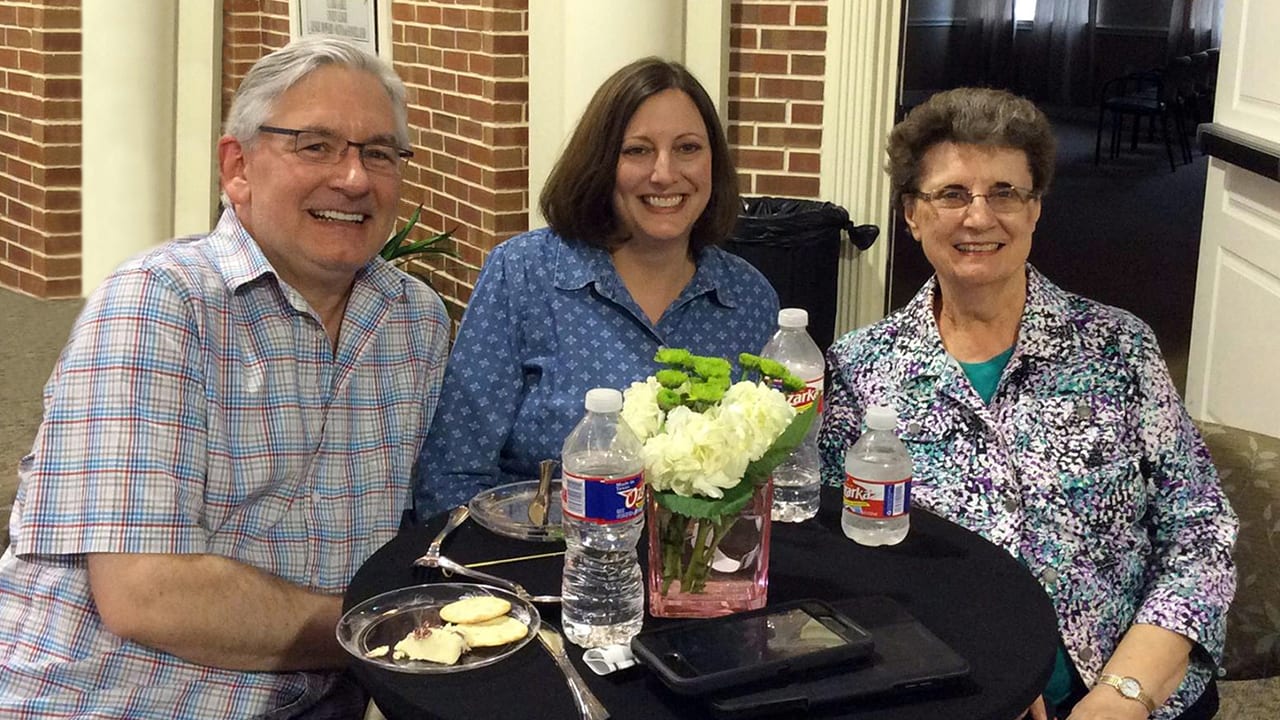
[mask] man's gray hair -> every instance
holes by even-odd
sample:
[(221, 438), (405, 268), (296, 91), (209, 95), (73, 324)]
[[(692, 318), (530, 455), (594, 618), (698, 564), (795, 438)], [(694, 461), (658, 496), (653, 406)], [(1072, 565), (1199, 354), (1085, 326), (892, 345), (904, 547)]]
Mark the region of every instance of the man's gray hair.
[(245, 145), (251, 145), (261, 125), (266, 124), (279, 98), (307, 75), (321, 67), (332, 64), (366, 72), (378, 78), (391, 101), (394, 115), (396, 141), (401, 148), (409, 149), (405, 86), (388, 64), (359, 45), (338, 37), (318, 35), (301, 38), (268, 54), (255, 63), (242, 81), (233, 98), (224, 131)]

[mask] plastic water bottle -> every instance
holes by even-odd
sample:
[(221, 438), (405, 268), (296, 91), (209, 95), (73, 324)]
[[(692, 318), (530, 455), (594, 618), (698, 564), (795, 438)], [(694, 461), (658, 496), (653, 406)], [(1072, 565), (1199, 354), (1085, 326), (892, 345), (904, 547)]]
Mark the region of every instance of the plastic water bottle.
[(816, 404), (818, 413), (806, 437), (789, 458), (777, 466), (773, 472), (774, 496), (771, 515), (773, 521), (800, 522), (816, 516), (819, 506), (820, 482), (820, 459), (817, 445), (825, 382), (825, 361), (820, 349), (807, 333), (808, 312), (800, 308), (783, 308), (778, 315), (779, 328), (761, 352), (761, 356), (779, 362), (807, 384), (805, 388), (787, 396), (798, 413)]
[(586, 648), (628, 643), (642, 629), (644, 590), (636, 549), (643, 530), (645, 489), (640, 442), (621, 418), (622, 396), (618, 389), (598, 388), (586, 392), (585, 415), (566, 439), (562, 451), (562, 518), (566, 547), (562, 586), (563, 601), (561, 615), (565, 635), (575, 644)]
[(911, 456), (894, 431), (897, 421), (897, 412), (892, 408), (872, 405), (866, 412), (866, 421), (869, 428), (846, 453), (841, 527), (846, 536), (863, 545), (872, 546), (897, 544), (907, 535), (909, 527), (910, 491), (913, 468)]

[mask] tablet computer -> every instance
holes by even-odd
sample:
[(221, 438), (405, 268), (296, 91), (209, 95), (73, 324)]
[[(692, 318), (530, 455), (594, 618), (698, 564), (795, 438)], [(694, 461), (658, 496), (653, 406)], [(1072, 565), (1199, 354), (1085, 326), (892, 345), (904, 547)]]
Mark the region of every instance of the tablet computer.
[(846, 616), (821, 600), (801, 600), (732, 615), (687, 622), (641, 633), (630, 643), (638, 661), (652, 669), (669, 688), (684, 694), (701, 694), (730, 687), (788, 676), (792, 673), (865, 658), (871, 653), (873, 642), (869, 634)]
[(869, 658), (855, 665), (834, 667), (766, 685), (755, 684), (750, 690), (727, 691), (710, 696), (710, 707), (717, 717), (736, 719), (781, 714), (796, 716), (811, 708), (864, 697), (902, 695), (946, 686), (968, 676), (970, 668), (966, 661), (892, 599), (884, 596), (868, 596), (830, 603), (869, 632), (874, 641), (874, 650)]

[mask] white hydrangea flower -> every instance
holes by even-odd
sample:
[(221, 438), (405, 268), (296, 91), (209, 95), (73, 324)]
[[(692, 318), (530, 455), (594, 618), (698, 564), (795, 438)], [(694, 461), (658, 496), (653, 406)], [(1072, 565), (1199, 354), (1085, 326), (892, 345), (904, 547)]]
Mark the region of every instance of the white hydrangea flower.
[(621, 416), (642, 443), (655, 435), (663, 423), (663, 417), (657, 403), (657, 394), (661, 386), (655, 378), (651, 376), (644, 382), (633, 382), (623, 393), (624, 401)]
[(724, 420), (741, 438), (739, 446), (745, 451), (749, 461), (757, 460), (766, 452), (780, 434), (784, 431), (797, 413), (787, 400), (784, 394), (761, 383), (742, 381), (730, 386), (718, 408), (718, 413)]
[(641, 440), (647, 482), (655, 491), (670, 491), (683, 496), (723, 497), (724, 491), (740, 483), (749, 463), (762, 457), (796, 414), (783, 393), (761, 383), (745, 381), (732, 385), (718, 405), (700, 414), (682, 405), (665, 414), (658, 408), (657, 395), (661, 387), (653, 376), (643, 382), (636, 382), (624, 391), (623, 418)]

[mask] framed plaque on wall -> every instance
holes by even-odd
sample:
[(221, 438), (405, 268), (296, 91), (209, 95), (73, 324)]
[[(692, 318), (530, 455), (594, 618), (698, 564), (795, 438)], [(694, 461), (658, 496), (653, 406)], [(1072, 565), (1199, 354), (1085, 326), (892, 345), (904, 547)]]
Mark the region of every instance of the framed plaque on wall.
[(297, 0), (298, 36), (322, 34), (339, 36), (363, 45), (376, 55), (379, 51), (378, 14), (378, 0)]

